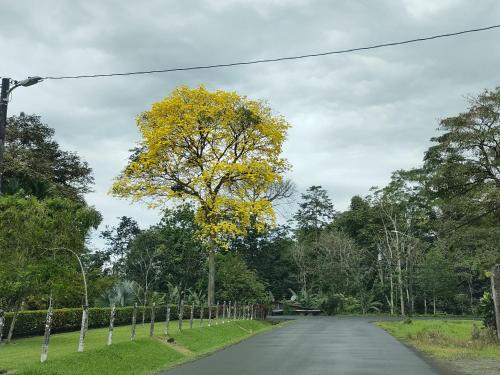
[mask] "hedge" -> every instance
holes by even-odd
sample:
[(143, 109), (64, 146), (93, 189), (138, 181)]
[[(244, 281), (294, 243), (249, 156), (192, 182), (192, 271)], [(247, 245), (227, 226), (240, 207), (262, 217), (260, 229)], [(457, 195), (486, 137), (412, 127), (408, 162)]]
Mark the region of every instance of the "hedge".
[[(43, 335), (44, 333), (47, 310), (26, 310), (18, 313), (13, 336), (16, 337)], [(66, 308), (64, 309), (54, 309), (53, 314), (53, 320), (51, 328), (51, 332), (59, 332), (76, 331), (80, 330), (82, 314), (82, 308)], [(110, 312), (111, 308), (89, 308), (89, 328), (107, 327), (109, 324)], [(131, 324), (133, 308), (132, 305), (127, 307), (116, 307), (114, 326)], [(155, 307), (155, 321), (164, 321), (166, 316), (166, 305)], [(5, 323), (3, 335), (5, 339), (8, 332), (13, 315), (13, 311), (5, 314)], [(171, 312), (170, 320), (178, 320), (178, 309), (177, 305), (170, 305)], [(191, 305), (184, 305), (184, 309), (183, 320), (189, 320)], [(143, 308), (138, 306), (137, 317), (137, 322), (141, 324), (142, 318)], [(150, 319), (151, 307), (145, 308), (145, 321), (149, 323)], [(199, 307), (196, 307), (194, 314), (195, 318), (199, 318)], [(208, 319), (208, 308), (204, 307), (204, 317)], [(212, 318), (215, 318), (215, 307), (212, 307)]]

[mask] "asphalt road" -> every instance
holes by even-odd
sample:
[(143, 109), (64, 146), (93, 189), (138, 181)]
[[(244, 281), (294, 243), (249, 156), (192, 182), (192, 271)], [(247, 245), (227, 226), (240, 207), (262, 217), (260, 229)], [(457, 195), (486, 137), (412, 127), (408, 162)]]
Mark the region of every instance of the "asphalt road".
[(435, 375), (439, 373), (412, 351), (381, 329), (370, 323), (370, 319), (353, 317), (304, 317), (282, 328), (258, 335), (231, 347), (164, 373), (168, 375), (248, 375), (261, 374), (292, 375), (324, 375), (328, 374), (349, 375)]

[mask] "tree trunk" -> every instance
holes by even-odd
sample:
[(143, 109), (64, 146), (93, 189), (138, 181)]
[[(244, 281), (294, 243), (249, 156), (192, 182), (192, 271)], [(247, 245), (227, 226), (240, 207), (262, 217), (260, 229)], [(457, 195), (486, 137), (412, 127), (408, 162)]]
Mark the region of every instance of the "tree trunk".
[(399, 254), (398, 255), (397, 269), (398, 271), (398, 285), (400, 301), (400, 307), (401, 315), (405, 317), (405, 306), (403, 290), (402, 270), (401, 263), (401, 258)]
[(216, 305), (215, 318), (215, 325), (218, 325), (219, 313), (219, 303), (218, 301)]
[(144, 288), (143, 306), (142, 309), (142, 324), (144, 327), (145, 321), (145, 315), (147, 303), (147, 299), (148, 287), (147, 282)]
[(227, 319), (230, 320), (231, 320), (231, 307), (232, 301), (229, 301), (227, 313)]
[(424, 315), (427, 315), (427, 299), (425, 295), (424, 298)]
[(191, 305), (190, 316), (190, 323), (189, 321), (190, 329), (194, 328), (193, 327), (193, 323), (194, 313), (194, 304)]
[(390, 305), (391, 315), (394, 315), (394, 285), (392, 272), (391, 270), (390, 277)]
[(3, 335), (3, 331), (5, 323), (5, 314), (4, 310), (0, 309), (0, 344), (2, 341)]
[(211, 307), (213, 306), (209, 305), (208, 308), (208, 327), (211, 327), (212, 319), (212, 311)]
[(52, 298), (50, 298), (49, 303), (48, 311), (47, 312), (45, 328), (43, 344), (42, 345), (41, 358), (40, 360), (42, 363), (46, 361), (48, 357), (48, 353), (50, 336), (50, 332), (51, 328), (53, 311), (52, 306)]
[(209, 268), (208, 289), (208, 306), (210, 306), (214, 304), (215, 300), (215, 254), (214, 250), (210, 250), (209, 255)]
[(166, 314), (165, 329), (165, 335), (167, 336), (169, 331), (170, 315), (170, 307), (167, 306)]
[(155, 303), (153, 302), (151, 309), (151, 314), (150, 331), (150, 337), (152, 337), (154, 336), (155, 318)]
[(225, 322), (226, 312), (226, 301), (223, 301), (222, 312), (222, 324), (226, 323)]
[(179, 309), (178, 316), (179, 332), (182, 332), (183, 326), (182, 328), (183, 322), (184, 304), (183, 299), (181, 299)]
[(409, 288), (407, 283), (406, 288), (406, 302), (408, 307), (410, 311), (409, 312), (410, 316), (412, 314), (411, 309), (411, 301)]
[(83, 352), (84, 350), (85, 337), (86, 335), (88, 324), (88, 305), (84, 305), (83, 308), (82, 313), (82, 317), (80, 334), (79, 341), (78, 352)]
[(134, 305), (132, 317), (132, 322), (131, 335), (131, 339), (132, 341), (135, 340), (136, 331), (136, 327), (137, 309), (137, 303), (134, 303)]
[(472, 275), (469, 275), (468, 281), (468, 285), (469, 293), (470, 304), (469, 308), (470, 312), (472, 312), (474, 308), (473, 293), (472, 279)]
[(433, 315), (436, 315), (436, 298), (437, 297), (433, 296)]
[(500, 264), (496, 264), (492, 269), (491, 281), (492, 297), (494, 304), (495, 315), (497, 331), (497, 337), (500, 338)]
[(9, 343), (11, 342), (13, 336), (14, 330), (18, 315), (19, 311), (21, 310), (24, 303), (24, 301), (20, 301), (16, 306), (12, 320), (10, 326), (6, 342)]
[(109, 325), (108, 334), (107, 344), (108, 346), (112, 344), (112, 341), (114, 326), (115, 315), (116, 311), (115, 304), (113, 304), (111, 310), (110, 317), (110, 321)]

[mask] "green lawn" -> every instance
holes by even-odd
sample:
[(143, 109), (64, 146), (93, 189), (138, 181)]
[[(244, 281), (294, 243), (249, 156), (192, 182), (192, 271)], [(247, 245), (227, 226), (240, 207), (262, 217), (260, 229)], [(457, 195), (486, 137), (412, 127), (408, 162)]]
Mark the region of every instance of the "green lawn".
[[(449, 359), (470, 358), (493, 358), (500, 359), (500, 345), (490, 336), (487, 333), (483, 326), (482, 322), (470, 320), (444, 320), (434, 319), (432, 320), (413, 320), (410, 324), (400, 321), (394, 322), (378, 322), (377, 325), (383, 328), (397, 338), (402, 340), (410, 344), (419, 350), (426, 353), (439, 358)], [(473, 330), (477, 332), (473, 336)]]
[(155, 327), (156, 338), (149, 338), (149, 324), (137, 326), (136, 341), (130, 342), (130, 326), (115, 327), (113, 337), (113, 345), (106, 347), (107, 335), (107, 328), (88, 330), (85, 353), (76, 353), (79, 332), (55, 334), (51, 336), (48, 361), (43, 364), (39, 363), (42, 336), (16, 340), (13, 344), (0, 346), (0, 369), (16, 370), (20, 374), (131, 374), (151, 374), (216, 350), (239, 341), (256, 333), (273, 328), (268, 322), (242, 320), (207, 327), (206, 319), (202, 328), (197, 321), (191, 331), (187, 323), (182, 333), (177, 330), (177, 322), (171, 322), (169, 335), (174, 338), (181, 350), (176, 350), (163, 342), (164, 323), (158, 322)]

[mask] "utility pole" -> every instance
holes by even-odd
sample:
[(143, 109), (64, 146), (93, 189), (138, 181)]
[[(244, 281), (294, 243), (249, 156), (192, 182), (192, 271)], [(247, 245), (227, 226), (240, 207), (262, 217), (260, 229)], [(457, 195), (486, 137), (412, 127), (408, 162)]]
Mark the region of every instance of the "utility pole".
[(44, 80), (40, 77), (29, 77), (22, 81), (18, 81), (12, 80), (13, 84), (12, 89), (10, 86), (11, 82), (11, 78), (2, 78), (2, 82), (0, 96), (0, 196), (2, 189), (2, 180), (4, 168), (4, 162), (5, 142), (7, 119), (7, 112), (9, 97), (10, 93), (16, 88), (20, 86), (28, 87), (36, 84)]
[(8, 97), (10, 89), (10, 78), (2, 78), (2, 81), (0, 97), (0, 194), (1, 196), (2, 188), (3, 165), (4, 157), (5, 141), (6, 127), (7, 117)]

